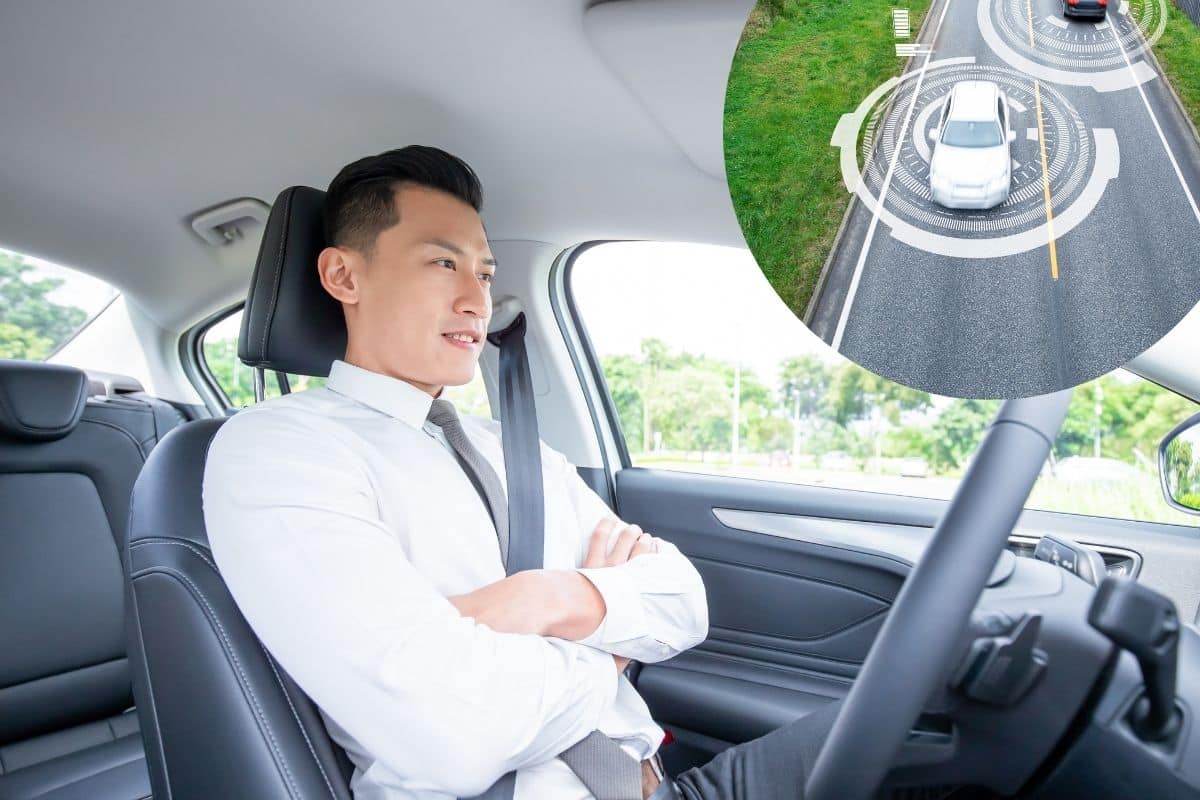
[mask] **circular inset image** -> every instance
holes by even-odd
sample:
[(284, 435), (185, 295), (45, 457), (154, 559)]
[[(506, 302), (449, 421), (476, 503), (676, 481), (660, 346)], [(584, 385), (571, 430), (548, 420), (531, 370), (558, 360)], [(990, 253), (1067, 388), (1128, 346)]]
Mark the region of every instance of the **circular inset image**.
[(1187, 77), (1161, 71), (1153, 51), (1167, 19), (1163, 0), (998, 0), (913, 2), (909, 8), (871, 2), (813, 10), (810, 4), (775, 0), (755, 9), (735, 56), (725, 99), (725, 153), (729, 188), (746, 241), (767, 278), (788, 306), (833, 348), (881, 375), (928, 392), (961, 397), (1019, 397), (1070, 388), (1119, 367), (1161, 338), (1200, 300), (1200, 206), (1200, 137), (1170, 84)]

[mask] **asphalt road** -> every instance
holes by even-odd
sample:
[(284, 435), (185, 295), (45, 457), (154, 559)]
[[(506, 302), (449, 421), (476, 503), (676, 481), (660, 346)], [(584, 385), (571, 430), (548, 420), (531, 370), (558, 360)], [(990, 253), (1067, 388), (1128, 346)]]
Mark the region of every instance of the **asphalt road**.
[[(865, 100), (857, 115), (845, 116), (836, 137), (847, 183), (858, 192), (808, 324), (844, 355), (887, 378), (938, 394), (977, 397), (1023, 397), (1077, 385), (1121, 366), (1167, 333), (1200, 298), (1200, 143), (1164, 83), (1141, 53), (1145, 41), (1121, 0), (1113, 0), (1106, 22), (1063, 20), (1058, 0), (941, 0), (934, 4), (922, 35), (927, 52), (912, 59), (902, 80)], [(928, 130), (934, 123), (936, 106), (956, 81), (970, 78), (994, 79), (1007, 91), (1012, 107), (1014, 185), (1009, 202), (991, 211), (946, 211), (928, 197)], [(1152, 36), (1158, 15), (1143, 19)]]

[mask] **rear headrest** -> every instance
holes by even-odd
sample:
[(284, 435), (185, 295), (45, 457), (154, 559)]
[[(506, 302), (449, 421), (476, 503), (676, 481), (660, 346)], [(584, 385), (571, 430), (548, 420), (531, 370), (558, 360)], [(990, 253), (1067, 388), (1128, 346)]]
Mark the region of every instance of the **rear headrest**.
[(88, 379), (84, 371), (67, 366), (16, 360), (0, 360), (0, 436), (26, 441), (49, 441), (64, 437), (76, 426), (83, 412), (88, 394)]
[(267, 221), (243, 315), (238, 354), (243, 362), (253, 367), (311, 376), (327, 376), (332, 362), (344, 356), (346, 347), (346, 329), (341, 304), (322, 288), (317, 271), (317, 257), (325, 245), (322, 218), (324, 192), (308, 187), (296, 186), (284, 190), (277, 198)]

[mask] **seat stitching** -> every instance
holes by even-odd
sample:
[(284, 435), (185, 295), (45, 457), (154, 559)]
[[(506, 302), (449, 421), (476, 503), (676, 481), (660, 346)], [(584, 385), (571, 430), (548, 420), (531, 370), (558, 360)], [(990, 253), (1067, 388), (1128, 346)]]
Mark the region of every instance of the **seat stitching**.
[(279, 747), (271, 727), (235, 652), (226, 630), (202, 591), (189, 577), (171, 568), (159, 566), (140, 571), (132, 575), (130, 579), (136, 579), (153, 573), (166, 574), (185, 583), (201, 602), (211, 625), (215, 626), (224, 646), (224, 650), (238, 674), (241, 686), (251, 703), (260, 727), (273, 751), (289, 785), (290, 794), (297, 798), (301, 796), (285, 757)]
[(88, 423), (103, 426), (118, 431), (132, 442), (141, 456), (144, 462), (146, 458), (146, 454), (140, 443), (125, 429), (117, 425), (105, 421), (86, 418), (81, 418), (79, 423)]
[(151, 762), (149, 747), (152, 742), (156, 746), (157, 766), (161, 771), (167, 796), (158, 800), (171, 800), (170, 777), (163, 744), (157, 704), (154, 693), (153, 683), (149, 671), (149, 664), (140, 617), (138, 598), (136, 588), (133, 584), (132, 531), (138, 494), (135, 490), (130, 496), (130, 520), (127, 526), (125, 549), (122, 554), (123, 570), (128, 577), (127, 595), (129, 604), (128, 610), (136, 636), (137, 649), (141, 656), (140, 663), (135, 666), (138, 675), (144, 675), (146, 700), (145, 706), (137, 711), (139, 715), (139, 730), (142, 715), (147, 715), (150, 720), (149, 740), (143, 732), (143, 743), (147, 750), (146, 754), (147, 770), (151, 777), (152, 792), (154, 772), (150, 767)]
[(164, 537), (149, 537), (131, 543), (130, 547), (137, 547), (146, 544), (164, 544), (184, 547), (190, 550), (201, 558), (210, 567), (215, 571), (219, 572), (214, 562), (201, 550), (190, 543)]
[(283, 215), (283, 229), (277, 254), (271, 292), (269, 299), (269, 306), (264, 323), (262, 339), (260, 350), (260, 358), (265, 361), (267, 357), (266, 348), (267, 337), (277, 302), (279, 281), (290, 220), (290, 207), (295, 190), (289, 192), (285, 200)]
[(264, 645), (260, 641), (260, 646), (267, 658), (268, 663), (286, 700), (311, 754), (333, 798), (338, 798), (330, 780), (319, 759), (289, 694), (275, 666), (274, 659)]

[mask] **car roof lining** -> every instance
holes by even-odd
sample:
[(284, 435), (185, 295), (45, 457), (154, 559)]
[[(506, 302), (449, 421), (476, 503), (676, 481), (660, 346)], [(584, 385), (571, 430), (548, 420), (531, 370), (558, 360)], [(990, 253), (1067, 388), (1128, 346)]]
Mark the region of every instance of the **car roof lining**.
[(0, 68), (6, 76), (6, 151), (21, 156), (0, 161), (0, 245), (82, 270), (110, 282), (166, 329), (178, 330), (244, 291), (256, 254), (258, 229), (230, 246), (206, 245), (187, 225), (193, 213), (238, 196), (270, 201), (282, 187), (300, 182), (323, 188), (338, 167), (357, 157), (410, 143), (435, 143), (467, 159), (479, 173), (485, 186), (484, 222), (493, 238), (550, 242), (562, 247), (597, 238), (677, 239), (740, 246), (743, 242), (724, 181), (720, 118), (724, 80), (689, 80), (691, 94), (678, 95), (679, 77), (725, 75), (752, 0), (611, 0), (597, 5), (581, 0), (518, 3), (410, 4), (363, 0), (350, 15), (340, 6), (317, 4), (299, 15), (283, 0), (246, 5), (224, 0), (203, 6), (120, 2), (116, 8), (79, 1), (8, 8), (0, 35)]

